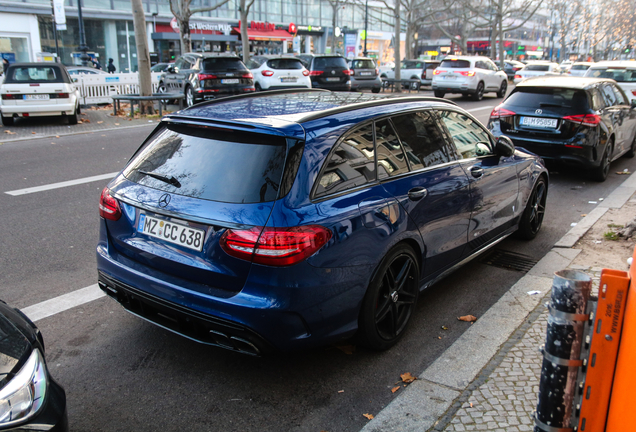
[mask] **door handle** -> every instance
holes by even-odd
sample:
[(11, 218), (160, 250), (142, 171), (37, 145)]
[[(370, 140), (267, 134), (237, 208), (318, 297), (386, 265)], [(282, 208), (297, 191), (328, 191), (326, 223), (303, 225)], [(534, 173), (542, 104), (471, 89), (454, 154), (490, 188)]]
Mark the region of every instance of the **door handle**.
[(410, 189), (408, 192), (409, 199), (416, 201), (421, 199), (427, 196), (428, 192), (426, 188), (422, 187), (417, 187)]
[(481, 167), (477, 166), (474, 166), (469, 169), (469, 170), (472, 176), (476, 178), (478, 178), (482, 176), (484, 171), (483, 170)]

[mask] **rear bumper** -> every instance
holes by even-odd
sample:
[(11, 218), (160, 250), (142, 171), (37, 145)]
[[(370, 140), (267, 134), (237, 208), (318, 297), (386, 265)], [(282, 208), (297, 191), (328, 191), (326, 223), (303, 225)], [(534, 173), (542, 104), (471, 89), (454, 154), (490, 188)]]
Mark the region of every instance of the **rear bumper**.
[(602, 153), (602, 149), (597, 146), (586, 145), (581, 148), (567, 147), (565, 146), (571, 142), (560, 142), (533, 140), (506, 135), (511, 138), (515, 146), (524, 148), (548, 161), (553, 161), (569, 165), (592, 168), (600, 166)]
[(379, 76), (374, 79), (359, 79), (351, 78), (351, 89), (371, 89), (375, 88), (378, 89), (382, 87), (382, 81)]
[(5, 117), (12, 116), (15, 114), (21, 115), (26, 113), (30, 116), (43, 116), (62, 115), (62, 113), (73, 114), (77, 105), (72, 101), (67, 103), (63, 103), (40, 105), (1, 105), (0, 110)]
[(469, 82), (460, 80), (453, 82), (443, 82), (438, 80), (434, 80), (431, 85), (433, 90), (437, 90), (442, 91), (446, 93), (465, 93), (474, 92), (476, 89), (476, 82)]
[(317, 88), (335, 91), (350, 91), (352, 87), (351, 82), (350, 80), (345, 83), (336, 83), (334, 84), (320, 83), (313, 81), (312, 82), (312, 86), (313, 88)]

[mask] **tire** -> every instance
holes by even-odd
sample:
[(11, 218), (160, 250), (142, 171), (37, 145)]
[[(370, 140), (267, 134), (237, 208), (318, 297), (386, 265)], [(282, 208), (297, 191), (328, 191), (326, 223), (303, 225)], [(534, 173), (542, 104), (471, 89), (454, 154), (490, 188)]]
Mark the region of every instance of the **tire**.
[(69, 126), (70, 125), (74, 125), (78, 124), (78, 120), (79, 104), (78, 106), (74, 112), (74, 113), (68, 116), (67, 117)]
[(262, 91), (262, 88), (258, 82), (256, 83), (255, 84), (255, 90), (258, 91)]
[(506, 94), (507, 90), (507, 80), (503, 79), (499, 90), (497, 93), (497, 97), (500, 98), (504, 98)]
[(7, 117), (3, 116), (0, 114), (2, 125), (6, 127), (13, 126), (14, 124), (14, 118), (11, 116)]
[(195, 101), (194, 100), (194, 94), (191, 86), (187, 86), (184, 93), (185, 95), (185, 103), (186, 107), (190, 107), (194, 105)]
[(591, 171), (591, 179), (598, 182), (604, 182), (607, 178), (609, 174), (610, 167), (609, 154), (611, 154), (612, 147), (613, 143), (610, 143), (605, 150), (602, 157), (600, 165), (596, 168)]
[(547, 184), (544, 177), (540, 177), (533, 189), (529, 198), (525, 209), (522, 215), (516, 235), (520, 238), (526, 240), (531, 240), (535, 238), (541, 227), (545, 212), (547, 193)]
[(434, 96), (439, 98), (443, 98), (445, 96), (445, 92), (437, 90), (434, 90)]
[(404, 334), (416, 305), (419, 292), (419, 267), (417, 259), (413, 251), (409, 246), (402, 244), (391, 250), (382, 261), (368, 289), (363, 301), (359, 321), (358, 339), (360, 344), (375, 350), (386, 350), (396, 344)]
[(379, 93), (381, 89), (382, 88), (373, 88), (372, 91), (374, 93)]
[(479, 82), (476, 91), (472, 94), (472, 98), (474, 101), (478, 101), (482, 100), (484, 92), (484, 84), (483, 82)]
[(635, 155), (636, 157), (636, 136), (635, 136), (633, 141), (629, 150), (625, 155), (625, 157), (630, 158), (634, 158)]

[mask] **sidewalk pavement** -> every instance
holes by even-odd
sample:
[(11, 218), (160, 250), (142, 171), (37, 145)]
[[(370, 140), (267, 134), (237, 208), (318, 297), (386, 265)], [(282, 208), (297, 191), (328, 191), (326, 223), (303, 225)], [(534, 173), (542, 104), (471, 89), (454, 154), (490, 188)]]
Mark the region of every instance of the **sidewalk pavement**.
[[(113, 116), (113, 109), (112, 104), (107, 105), (82, 107), (79, 121), (77, 125), (68, 125), (66, 121), (57, 117), (36, 117), (25, 119), (19, 119), (13, 126), (7, 127), (0, 125), (0, 143), (47, 137), (55, 137), (73, 134), (93, 132), (132, 127), (156, 125), (160, 119), (158, 115), (142, 118), (129, 119), (129, 104), (122, 103), (123, 111), (117, 116)], [(178, 105), (169, 105), (164, 114), (178, 110)]]
[(603, 238), (604, 233), (610, 231), (608, 224), (626, 224), (636, 216), (636, 174), (632, 174), (628, 179), (569, 231), (541, 261), (521, 279), (494, 305), (480, 318), (445, 352), (396, 398), (363, 428), (361, 432), (424, 431), (462, 432), (467, 431), (516, 432), (535, 430), (532, 415), (536, 407), (542, 358), (539, 348), (544, 344), (548, 312), (545, 304), (549, 299), (554, 272), (568, 268), (586, 272), (593, 280), (593, 296), (597, 293), (602, 268), (628, 270), (626, 259), (633, 254), (634, 240), (611, 243)]

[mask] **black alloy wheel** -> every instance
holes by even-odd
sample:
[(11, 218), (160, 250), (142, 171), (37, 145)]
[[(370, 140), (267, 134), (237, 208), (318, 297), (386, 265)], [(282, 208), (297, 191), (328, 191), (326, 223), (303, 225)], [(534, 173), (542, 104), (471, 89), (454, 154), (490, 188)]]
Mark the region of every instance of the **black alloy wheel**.
[(522, 239), (531, 240), (535, 238), (541, 228), (545, 213), (547, 197), (547, 185), (544, 178), (540, 177), (534, 187), (519, 224), (519, 228), (517, 232), (517, 236)]
[(500, 98), (501, 98), (505, 97), (507, 90), (507, 80), (505, 79), (503, 79), (499, 90), (497, 93), (497, 97)]
[(598, 182), (604, 182), (607, 178), (609, 174), (610, 166), (610, 155), (612, 152), (612, 143), (610, 142), (602, 156), (600, 164), (597, 168), (593, 169), (591, 173), (591, 178)]
[(361, 343), (370, 348), (378, 350), (386, 350), (393, 346), (403, 336), (415, 308), (419, 292), (419, 267), (418, 262), (411, 248), (405, 245), (400, 245), (394, 249), (385, 257), (369, 287), (363, 302), (360, 320), (359, 338)]
[(483, 82), (479, 82), (477, 88), (475, 92), (472, 96), (473, 100), (478, 101), (482, 100), (484, 92), (484, 84)]

